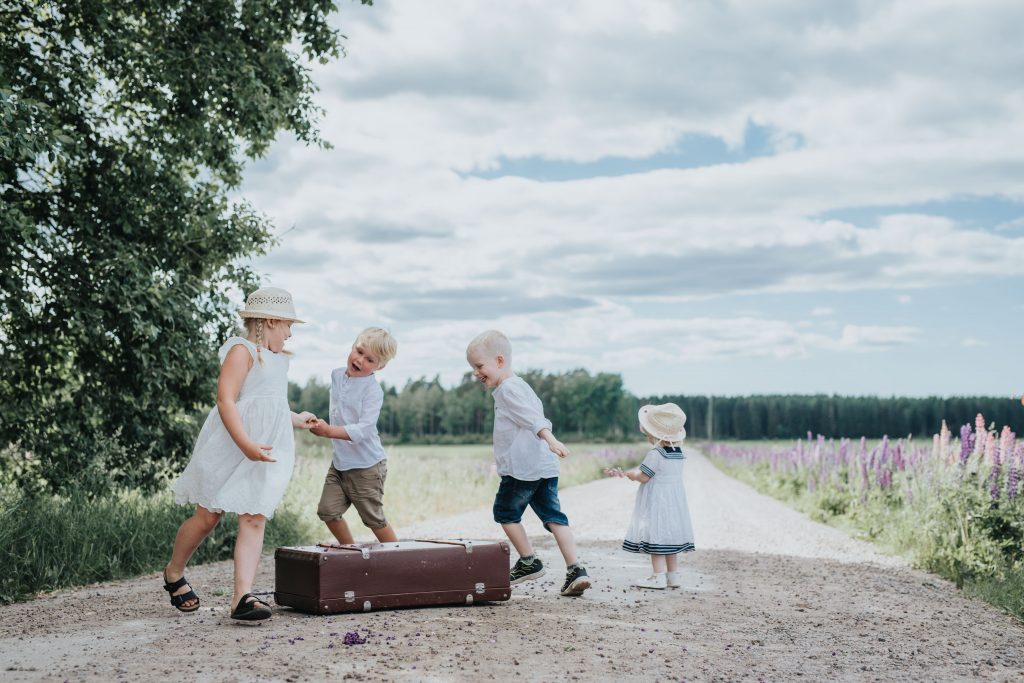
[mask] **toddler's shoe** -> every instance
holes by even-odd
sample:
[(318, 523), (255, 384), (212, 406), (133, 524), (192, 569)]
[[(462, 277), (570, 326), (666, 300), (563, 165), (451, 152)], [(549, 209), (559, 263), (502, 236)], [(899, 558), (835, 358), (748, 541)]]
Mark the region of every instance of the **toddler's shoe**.
[(515, 585), (527, 581), (539, 578), (545, 574), (542, 562), (536, 557), (532, 563), (527, 564), (520, 558), (513, 567), (510, 573), (510, 584)]
[(562, 596), (576, 597), (581, 595), (592, 585), (585, 568), (578, 564), (567, 571), (565, 582), (560, 592)]
[(646, 578), (635, 581), (633, 585), (640, 588), (653, 589), (666, 589), (667, 583), (665, 573), (658, 573)]
[(665, 576), (666, 578), (666, 583), (667, 587), (672, 588), (677, 588), (681, 587), (682, 583), (681, 572), (667, 572)]

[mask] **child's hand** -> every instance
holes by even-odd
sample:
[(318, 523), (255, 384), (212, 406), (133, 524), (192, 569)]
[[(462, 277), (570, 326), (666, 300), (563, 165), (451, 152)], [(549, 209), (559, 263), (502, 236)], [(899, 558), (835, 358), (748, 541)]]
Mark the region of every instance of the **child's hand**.
[(258, 444), (254, 442), (249, 442), (245, 447), (241, 449), (243, 453), (248, 459), (259, 462), (277, 462), (273, 459), (268, 455), (274, 446), (265, 444)]
[(304, 410), (295, 417), (301, 428), (309, 429), (316, 425), (319, 419), (312, 413)]
[(318, 436), (324, 437), (328, 436), (327, 431), (329, 424), (325, 421), (321, 419), (316, 419), (310, 429), (311, 433)]
[(561, 458), (565, 458), (569, 455), (569, 451), (564, 444), (556, 439), (553, 438), (548, 441), (549, 449)]
[(612, 468), (607, 468), (603, 470), (604, 474), (611, 477), (620, 478), (627, 478), (627, 476), (622, 469), (618, 467)]

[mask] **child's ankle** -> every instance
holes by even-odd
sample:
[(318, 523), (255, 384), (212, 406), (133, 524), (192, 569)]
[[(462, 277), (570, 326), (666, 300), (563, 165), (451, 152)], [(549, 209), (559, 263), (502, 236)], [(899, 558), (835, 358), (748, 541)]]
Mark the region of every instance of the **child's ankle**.
[(533, 564), (536, 559), (536, 553), (533, 554), (520, 556), (520, 561), (528, 565)]

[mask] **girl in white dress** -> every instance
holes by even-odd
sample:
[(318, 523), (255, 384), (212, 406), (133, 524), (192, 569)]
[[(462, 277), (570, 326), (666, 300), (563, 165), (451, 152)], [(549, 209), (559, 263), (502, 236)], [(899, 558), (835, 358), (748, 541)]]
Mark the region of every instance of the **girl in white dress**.
[(317, 423), (312, 413), (291, 413), (287, 400), (287, 372), (289, 360), (283, 350), (284, 342), (291, 337), (291, 324), (303, 322), (296, 317), (291, 295), (280, 288), (263, 288), (250, 294), (240, 314), (244, 321), (247, 337), (230, 337), (220, 349), (221, 368), (218, 383), (216, 407), (210, 413), (199, 434), (190, 462), (172, 487), (177, 503), (197, 505), (194, 514), (179, 527), (170, 561), (164, 569), (164, 588), (170, 593), (172, 606), (183, 612), (193, 612), (199, 608), (199, 600), (184, 576), (185, 566), (196, 549), (218, 523), (224, 512), (237, 512), (239, 525), (234, 554), (234, 588), (231, 617), (242, 620), (267, 619), (272, 614), (268, 605), (250, 594), (262, 550), (265, 524), (281, 500), (291, 476), (294, 459), (294, 428), (309, 428)]
[(654, 448), (648, 452), (642, 464), (636, 470), (624, 471), (620, 468), (605, 469), (605, 474), (639, 482), (633, 515), (623, 546), (626, 551), (650, 555), (653, 572), (652, 576), (635, 581), (634, 585), (642, 588), (661, 589), (681, 586), (681, 580), (678, 571), (678, 554), (695, 550), (694, 539), (682, 478), (684, 457), (680, 444), (685, 437), (685, 414), (675, 403), (642, 406), (638, 415), (641, 430)]

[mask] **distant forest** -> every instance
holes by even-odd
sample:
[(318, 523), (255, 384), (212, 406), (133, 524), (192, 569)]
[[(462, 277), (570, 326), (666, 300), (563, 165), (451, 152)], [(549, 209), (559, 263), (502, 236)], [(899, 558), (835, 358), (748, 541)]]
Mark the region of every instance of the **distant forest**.
[[(700, 439), (766, 439), (807, 437), (808, 431), (828, 437), (929, 437), (938, 432), (944, 419), (955, 436), (960, 426), (973, 421), (979, 412), (999, 429), (1005, 424), (1020, 435), (1024, 430), (1024, 408), (1017, 399), (993, 397), (912, 398), (900, 397), (849, 397), (833, 395), (769, 395), (735, 396), (673, 395), (637, 397), (624, 389), (621, 375), (578, 370), (550, 375), (536, 370), (519, 373), (537, 392), (559, 439), (613, 441), (632, 439), (638, 436), (636, 412), (645, 403), (677, 402), (687, 414), (687, 436)], [(406, 443), (442, 443), (475, 442), (490, 439), (493, 419), (493, 401), (488, 391), (467, 373), (457, 386), (445, 389), (438, 379), (409, 381), (402, 389), (384, 383), (385, 400), (378, 426), (385, 440)], [(304, 387), (291, 383), (288, 395), (294, 411), (308, 410), (328, 420), (329, 385), (311, 379)]]

